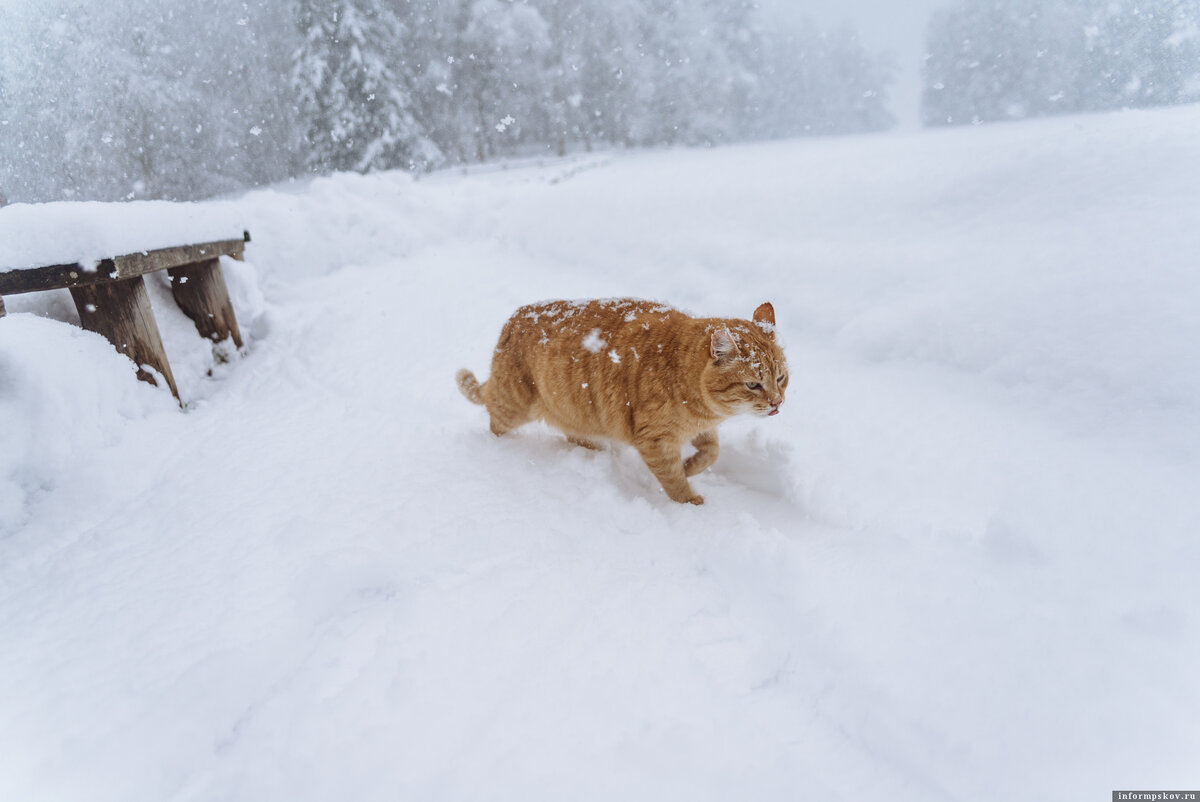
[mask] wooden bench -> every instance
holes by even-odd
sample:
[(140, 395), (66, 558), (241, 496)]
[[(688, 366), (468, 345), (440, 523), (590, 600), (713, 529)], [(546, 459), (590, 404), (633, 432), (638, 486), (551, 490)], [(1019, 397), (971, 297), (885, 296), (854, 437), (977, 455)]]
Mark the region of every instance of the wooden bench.
[(83, 328), (101, 334), (138, 366), (138, 378), (157, 385), (154, 373), (163, 376), (176, 400), (179, 395), (147, 294), (144, 275), (165, 269), (169, 274), (173, 297), (180, 308), (195, 324), (200, 335), (217, 343), (230, 337), (239, 349), (243, 343), (218, 257), (227, 256), (240, 260), (250, 236), (246, 231), (241, 238), (139, 252), (102, 260), (91, 270), (76, 263), (0, 272), (0, 318), (6, 313), (2, 296), (63, 288), (70, 289)]

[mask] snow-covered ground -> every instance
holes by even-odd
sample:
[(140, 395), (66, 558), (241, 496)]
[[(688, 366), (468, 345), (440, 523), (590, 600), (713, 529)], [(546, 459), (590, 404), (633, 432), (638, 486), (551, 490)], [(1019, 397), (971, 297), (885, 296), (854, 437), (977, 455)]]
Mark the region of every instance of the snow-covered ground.
[[(1101, 800), (1116, 788), (1200, 785), (1200, 311), (1200, 107), (915, 134), (641, 154), (606, 154), (474, 174), (341, 176), (197, 206), (199, 220), (251, 229), (246, 263), (225, 263), (247, 346), (243, 357), (218, 366), (157, 279), (151, 287), (186, 413), (95, 335), (76, 329), (66, 293), (8, 297), (0, 338), (0, 800), (791, 799)], [(483, 411), (460, 398), (452, 375), (464, 365), (485, 376), (498, 329), (514, 307), (537, 299), (625, 295), (664, 300), (699, 314), (747, 315), (764, 299), (774, 302), (793, 377), (781, 416), (727, 423), (719, 462), (693, 482), (705, 506), (672, 504), (632, 450), (585, 451), (538, 426), (493, 439)], [(35, 208), (7, 207), (0, 220), (26, 214), (19, 230), (54, 237)]]

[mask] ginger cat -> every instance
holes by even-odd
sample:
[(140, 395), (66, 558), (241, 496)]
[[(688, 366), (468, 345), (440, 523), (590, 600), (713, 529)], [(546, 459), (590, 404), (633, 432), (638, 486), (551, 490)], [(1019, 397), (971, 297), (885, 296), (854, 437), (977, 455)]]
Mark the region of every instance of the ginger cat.
[[(560, 430), (575, 444), (596, 448), (591, 438), (611, 439), (633, 445), (673, 501), (703, 504), (703, 497), (693, 491), (687, 479), (713, 465), (720, 451), (716, 425), (740, 412), (772, 417), (780, 411), (789, 377), (785, 357), (776, 341), (774, 308), (765, 302), (753, 312), (752, 320), (692, 317), (662, 304), (632, 299), (575, 301), (556, 301), (523, 306), (507, 320), (494, 351), (490, 378), (481, 385), (470, 370), (457, 371), (458, 387), (468, 400), (487, 407), (492, 432), (498, 436), (537, 418)], [(681, 447), (690, 440), (698, 452), (682, 460)]]

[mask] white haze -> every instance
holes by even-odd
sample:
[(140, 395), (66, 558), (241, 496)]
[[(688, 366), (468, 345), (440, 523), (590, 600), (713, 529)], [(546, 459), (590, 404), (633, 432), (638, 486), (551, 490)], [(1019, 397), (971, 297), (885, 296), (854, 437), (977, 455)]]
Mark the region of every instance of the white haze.
[(810, 0), (801, 3), (794, 0), (763, 0), (761, 4), (768, 14), (791, 23), (804, 16), (810, 17), (827, 29), (846, 23), (858, 32), (864, 44), (870, 51), (888, 54), (893, 58), (896, 70), (894, 82), (889, 92), (889, 106), (901, 129), (912, 129), (920, 126), (921, 67), (925, 50), (924, 40), (931, 12), (936, 9), (953, 5), (954, 0)]

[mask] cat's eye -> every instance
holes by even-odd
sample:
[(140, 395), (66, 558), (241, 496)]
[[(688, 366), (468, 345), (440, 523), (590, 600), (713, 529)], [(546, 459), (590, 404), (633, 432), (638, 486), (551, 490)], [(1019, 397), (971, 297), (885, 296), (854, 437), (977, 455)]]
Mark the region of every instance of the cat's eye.
[(757, 382), (747, 382), (746, 384), (747, 388), (753, 391), (757, 391), (762, 389), (762, 385)]
[(778, 378), (777, 383), (781, 386), (786, 385), (788, 379), (787, 374), (784, 374)]

